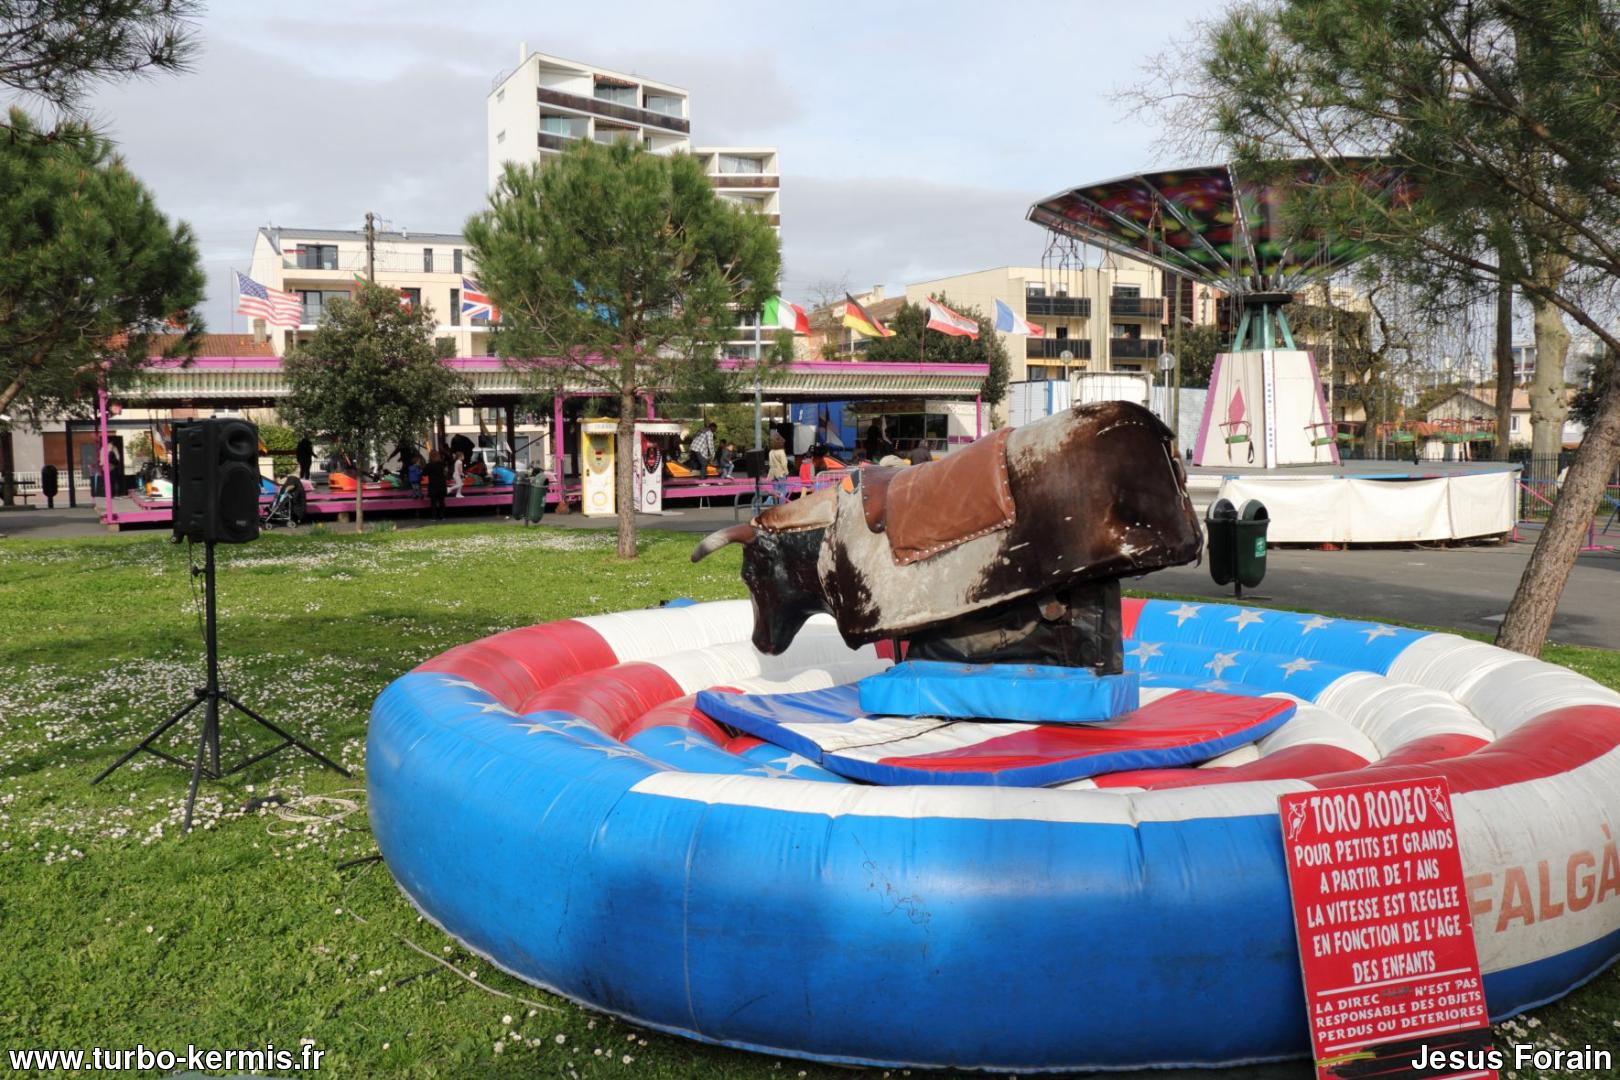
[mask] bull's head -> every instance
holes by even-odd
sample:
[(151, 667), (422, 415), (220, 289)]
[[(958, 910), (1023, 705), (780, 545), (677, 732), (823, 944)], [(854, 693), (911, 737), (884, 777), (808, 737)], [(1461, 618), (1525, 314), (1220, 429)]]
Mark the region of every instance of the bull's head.
[(693, 563), (734, 542), (744, 546), (742, 577), (749, 590), (754, 614), (753, 644), (763, 654), (778, 655), (785, 651), (810, 615), (828, 610), (818, 577), (817, 563), (832, 509), (831, 499), (818, 495), (767, 511), (752, 523), (736, 525), (712, 533), (697, 545), (691, 556)]

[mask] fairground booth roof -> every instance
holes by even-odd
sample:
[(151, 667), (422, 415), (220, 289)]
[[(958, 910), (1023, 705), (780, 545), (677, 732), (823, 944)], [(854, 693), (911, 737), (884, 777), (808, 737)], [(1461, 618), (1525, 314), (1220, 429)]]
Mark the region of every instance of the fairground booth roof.
[(1352, 239), (1335, 236), (1284, 213), (1289, 195), (1311, 187), (1342, 183), (1347, 175), (1372, 198), (1398, 205), (1410, 196), (1405, 172), (1370, 157), (1331, 162), (1290, 161), (1267, 168), (1264, 178), (1244, 178), (1235, 165), (1201, 166), (1154, 173), (1140, 173), (1066, 190), (1032, 205), (1027, 218), (1055, 232), (1234, 293), (1287, 293), (1347, 266), (1365, 254), (1365, 246)]
[[(760, 380), (762, 392), (771, 400), (796, 399), (840, 400), (854, 398), (975, 398), (989, 370), (985, 364), (846, 361), (801, 361), (766, 368)], [(121, 401), (163, 405), (268, 405), (287, 394), (288, 388), (280, 357), (204, 355), (188, 359), (153, 359), (136, 384), (114, 395)], [(533, 381), (495, 357), (462, 357), (444, 361), (469, 379), (474, 402), (509, 402), (533, 393)], [(562, 393), (575, 395), (601, 392), (578, 374), (564, 378)], [(752, 360), (725, 360), (721, 364), (734, 370), (749, 370)]]

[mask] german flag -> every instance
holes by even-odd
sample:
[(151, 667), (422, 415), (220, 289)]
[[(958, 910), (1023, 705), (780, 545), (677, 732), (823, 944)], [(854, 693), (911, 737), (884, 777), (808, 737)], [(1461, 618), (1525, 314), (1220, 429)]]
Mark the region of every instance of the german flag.
[(894, 332), (870, 315), (863, 306), (846, 292), (846, 303), (842, 325), (865, 337), (884, 337), (893, 336)]

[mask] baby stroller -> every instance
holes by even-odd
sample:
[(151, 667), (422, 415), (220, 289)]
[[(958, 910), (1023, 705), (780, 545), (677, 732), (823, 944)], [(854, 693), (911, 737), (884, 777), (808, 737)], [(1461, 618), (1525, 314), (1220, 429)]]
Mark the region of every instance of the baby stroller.
[(267, 528), (283, 525), (289, 526), (303, 524), (307, 519), (307, 497), (303, 483), (297, 475), (290, 475), (285, 480), (263, 512), (262, 525)]

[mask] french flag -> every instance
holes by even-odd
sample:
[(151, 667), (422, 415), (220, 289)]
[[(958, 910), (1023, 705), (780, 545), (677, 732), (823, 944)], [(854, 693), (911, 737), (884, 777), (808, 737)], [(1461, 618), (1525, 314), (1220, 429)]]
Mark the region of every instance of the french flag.
[(1008, 304), (998, 298), (995, 302), (995, 329), (1002, 333), (1040, 337), (1044, 337), (1044, 329), (1040, 325), (1032, 323), (1016, 315)]

